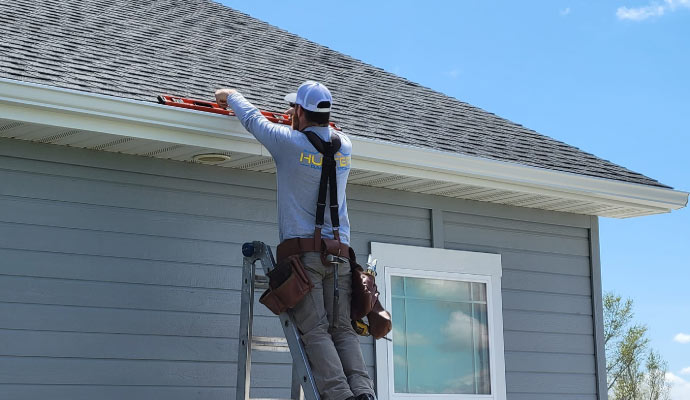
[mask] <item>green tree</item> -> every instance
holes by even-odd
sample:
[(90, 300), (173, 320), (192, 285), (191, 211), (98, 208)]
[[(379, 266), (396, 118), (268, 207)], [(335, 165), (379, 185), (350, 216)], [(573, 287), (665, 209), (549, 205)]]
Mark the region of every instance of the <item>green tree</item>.
[(669, 398), (669, 384), (665, 379), (666, 372), (668, 368), (666, 361), (664, 361), (658, 353), (654, 351), (650, 351), (646, 363), (646, 367), (647, 373), (645, 377), (645, 390), (643, 394), (643, 398), (653, 400), (665, 400)]
[(604, 334), (607, 365), (607, 385), (611, 400), (669, 400), (669, 385), (665, 380), (667, 365), (658, 353), (649, 349), (649, 341), (646, 326), (632, 323), (633, 313), (633, 302), (629, 299), (624, 299), (608, 291), (603, 297), (604, 315)]

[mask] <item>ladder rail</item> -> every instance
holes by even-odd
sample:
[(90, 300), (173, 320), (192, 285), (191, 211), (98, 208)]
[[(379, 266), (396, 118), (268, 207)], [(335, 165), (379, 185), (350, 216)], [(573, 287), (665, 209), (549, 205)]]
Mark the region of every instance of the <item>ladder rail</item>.
[[(270, 246), (258, 241), (250, 243), (245, 243), (242, 250), (244, 255), (243, 270), (243, 283), (241, 309), (237, 385), (237, 400), (250, 400), (249, 395), (250, 384), (252, 333), (253, 307), (256, 271), (255, 263), (260, 260), (265, 274), (275, 267), (275, 261)], [(320, 400), (320, 398), (303, 344), (291, 310), (289, 310), (279, 315), (280, 322), (293, 360), (293, 366), (291, 395), (292, 399), (299, 400), (302, 396), (306, 400)]]
[(243, 267), (243, 280), (241, 298), (241, 305), (238, 358), (237, 389), (236, 400), (249, 400), (250, 377), (251, 367), (251, 343), (253, 323), (253, 313), (254, 293), (255, 289), (254, 285), (255, 265), (255, 260), (244, 256)]

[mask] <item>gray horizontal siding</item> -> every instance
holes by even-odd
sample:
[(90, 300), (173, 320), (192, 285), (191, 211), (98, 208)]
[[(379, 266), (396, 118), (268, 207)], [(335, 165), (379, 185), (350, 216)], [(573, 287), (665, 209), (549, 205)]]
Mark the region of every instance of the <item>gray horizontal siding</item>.
[(514, 394), (530, 395), (539, 394), (555, 399), (561, 399), (560, 395), (596, 396), (588, 389), (595, 386), (595, 374), (583, 374), (540, 372), (535, 371), (529, 372), (510, 372), (506, 371), (506, 380), (509, 391), (508, 398), (512, 400)]
[[(12, 399), (121, 399), (234, 399), (242, 258), (239, 247), (246, 240), (262, 240), (275, 247), (277, 239), (274, 175), (20, 142), (2, 139), (0, 148), (0, 392)], [(507, 388), (509, 400), (542, 399), (590, 400), (596, 398), (589, 248), (590, 218), (351, 185), (348, 200), (352, 230), (352, 246), (363, 259), (372, 241), (427, 247), (432, 245), (432, 231), (442, 235), (445, 248), (502, 254), (504, 332)], [(253, 397), (287, 397), (289, 392), (290, 354), (254, 352)], [(257, 303), (254, 332), (262, 337), (282, 334), (277, 319)], [(375, 359), (373, 340), (361, 338), (363, 354), (373, 376)], [(443, 210), (432, 230), (431, 209)]]
[(499, 218), (473, 215), (463, 212), (443, 212), (445, 247), (460, 250), (482, 251), (501, 254), (503, 271), (502, 290), (505, 356), (508, 399), (596, 399), (595, 362), (592, 313), (589, 230), (585, 227), (521, 220), (519, 214)]
[[(236, 400), (236, 392), (234, 388), (225, 387), (173, 386), (149, 385), (145, 386), (115, 385), (110, 384), (102, 385), (93, 385), (47, 384), (37, 385), (15, 384), (3, 386), (3, 395), (12, 400), (60, 399), (81, 400), (120, 400), (124, 399), (131, 400), (148, 400), (155, 399), (178, 400), (220, 400)], [(282, 388), (258, 388), (252, 391), (252, 396), (259, 398), (286, 398), (289, 394)]]
[(587, 335), (572, 333), (552, 333), (521, 331), (513, 331), (504, 331), (504, 342), (505, 351), (509, 351), (526, 353), (530, 352), (549, 353), (569, 353), (583, 355), (587, 355), (594, 354), (594, 343), (592, 335)]

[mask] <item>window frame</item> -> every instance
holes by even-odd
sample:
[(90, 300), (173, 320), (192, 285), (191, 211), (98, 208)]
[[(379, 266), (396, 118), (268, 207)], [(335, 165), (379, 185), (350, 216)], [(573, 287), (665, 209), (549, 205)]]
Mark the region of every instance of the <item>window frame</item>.
[(384, 307), (391, 312), (391, 276), (407, 276), (415, 278), (448, 279), (486, 283), (487, 300), (491, 394), (487, 395), (463, 394), (418, 394), (394, 392), (393, 353), (393, 341), (380, 340), (375, 343), (376, 363), (376, 375), (378, 398), (382, 400), (417, 399), (450, 400), (506, 400), (506, 394), (501, 285), (502, 268), (500, 254), (495, 254), (401, 245), (371, 242), (371, 255), (378, 260), (377, 271), (378, 275), (377, 284), (380, 294), (379, 299)]

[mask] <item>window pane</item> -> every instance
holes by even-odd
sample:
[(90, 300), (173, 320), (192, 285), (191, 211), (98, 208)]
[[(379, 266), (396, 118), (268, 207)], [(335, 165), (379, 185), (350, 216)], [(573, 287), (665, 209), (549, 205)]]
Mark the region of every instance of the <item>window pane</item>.
[(490, 390), (486, 302), (472, 301), (472, 298), (486, 298), (485, 293), (474, 295), (474, 291), (486, 291), (486, 285), (481, 283), (475, 285), (466, 282), (405, 277), (402, 281), (403, 285), (392, 286), (394, 380), (395, 393), (417, 393), (490, 394)]
[(395, 340), (393, 341), (394, 365), (394, 386), (396, 392), (404, 392), (408, 386), (408, 382), (407, 378), (408, 374), (407, 365), (407, 347), (406, 336), (402, 333), (406, 331), (405, 306), (405, 300), (401, 298), (393, 298), (392, 302), (394, 310), (398, 310), (397, 316), (392, 318), (393, 324), (394, 335), (397, 335)]
[(470, 282), (434, 279), (421, 279), (404, 277), (405, 291), (405, 295), (409, 297), (414, 297), (428, 299), (436, 299), (450, 301), (468, 301), (471, 299), (470, 294)]
[(403, 283), (404, 279), (403, 277), (393, 276), (391, 278), (392, 294), (401, 296), (405, 294), (404, 289)]
[(486, 302), (486, 291), (485, 286), (487, 286), (483, 283), (479, 283), (475, 282), (473, 283), (472, 284), (472, 299), (476, 301), (479, 301)]
[(488, 326), (487, 324), (488, 316), (486, 304), (473, 304), (474, 318), (478, 323), (474, 325), (474, 337), (475, 341), (474, 348), (484, 350), (475, 352), (475, 370), (477, 373), (475, 382), (476, 386), (476, 393), (490, 394), (489, 354), (488, 350), (489, 346)]

